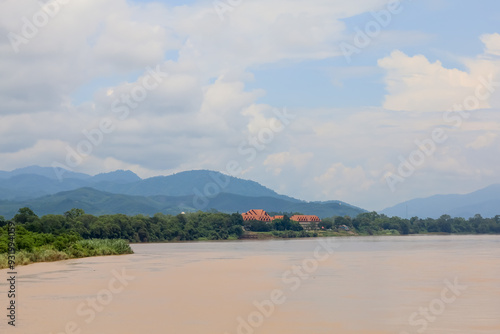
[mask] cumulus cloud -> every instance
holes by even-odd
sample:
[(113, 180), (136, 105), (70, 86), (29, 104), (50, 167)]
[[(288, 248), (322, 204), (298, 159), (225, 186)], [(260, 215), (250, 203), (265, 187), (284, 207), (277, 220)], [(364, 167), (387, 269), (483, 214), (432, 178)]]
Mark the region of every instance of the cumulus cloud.
[(481, 36), (481, 41), (484, 43), (485, 47), (485, 53), (491, 55), (500, 56), (500, 35), (499, 33), (495, 33), (493, 34), (486, 34)]
[[(302, 109), (260, 103), (267, 92), (253, 85), (253, 73), (262, 67), (333, 58), (344, 59), (337, 44), (347, 37), (345, 19), (386, 7), (387, 0), (326, 1), (322, 0), (264, 0), (244, 1), (221, 19), (209, 1), (180, 6), (171, 6), (161, 3), (136, 3), (124, 0), (86, 0), (67, 4), (26, 43), (18, 44), (19, 52), (15, 52), (8, 38), (0, 40), (0, 134), (0, 170), (35, 164), (49, 166), (54, 162), (65, 163), (69, 148), (76, 151), (81, 143), (89, 140), (84, 131), (97, 130), (102, 119), (111, 120), (113, 128), (74, 169), (82, 172), (95, 173), (119, 169), (130, 169), (144, 177), (193, 169), (206, 168), (224, 171), (227, 161), (238, 160), (244, 170), (243, 175), (289, 195), (312, 200), (335, 198), (374, 205), (388, 191), (382, 177), (389, 165), (397, 165), (397, 156), (414, 149), (414, 139), (426, 135), (432, 127), (442, 125), (441, 117), (429, 112), (423, 118), (394, 111), (439, 111), (446, 110), (473, 92), (481, 75), (498, 75), (498, 34), (482, 35), (486, 53), (477, 58), (465, 60), (467, 71), (445, 68), (440, 61), (430, 62), (425, 55), (409, 56), (398, 50), (378, 62), (379, 67), (361, 65), (336, 74), (338, 83), (355, 75), (360, 81), (366, 73), (388, 72), (385, 79), (388, 93), (383, 107)], [(464, 155), (482, 148), (497, 152), (493, 135), (500, 127), (491, 114), (481, 110), (477, 112), (483, 119), (469, 119), (461, 128), (450, 133), (450, 145), (473, 149), (446, 151), (450, 160), (438, 158), (428, 164), (443, 174), (445, 169), (464, 164)], [(30, 21), (41, 8), (37, 0), (16, 1), (0, 1), (0, 32), (7, 37), (9, 32), (21, 34), (26, 20)], [(238, 148), (267, 129), (283, 125), (283, 130), (274, 132), (272, 140), (250, 160)], [(138, 94), (150, 72), (158, 67), (166, 74), (155, 88), (146, 90), (146, 96), (129, 104), (124, 100)], [(406, 32), (391, 31), (385, 34), (373, 44), (389, 45), (387, 40), (401, 42)], [(296, 117), (286, 125), (274, 112), (285, 107)], [(500, 106), (498, 94), (482, 102), (479, 108)], [(76, 92), (83, 89), (91, 91), (86, 101), (74, 102)], [(486, 167), (471, 163), (466, 167), (486, 176)], [(411, 35), (423, 42), (428, 36), (413, 31)]]
[(379, 9), (386, 5), (385, 0), (359, 0), (347, 2), (314, 0), (307, 3), (299, 0), (277, 0), (273, 1), (257, 0), (244, 2), (224, 14), (222, 20), (212, 6), (180, 7), (175, 10), (175, 23), (178, 33), (186, 37), (186, 43), (180, 51), (181, 59), (194, 59), (206, 73), (220, 72), (229, 67), (238, 69), (285, 60), (323, 59), (341, 54), (337, 43), (344, 37), (345, 23), (341, 20), (372, 10)]
[[(432, 64), (424, 55), (409, 56), (400, 51), (393, 51), (390, 56), (379, 60), (378, 65), (386, 71), (385, 81), (387, 92), (383, 107), (391, 110), (412, 111), (444, 111), (452, 109), (454, 105), (461, 104), (469, 96), (474, 96), (476, 87), (482, 85), (480, 78), (487, 78), (490, 73), (486, 71), (482, 73), (469, 73), (456, 69), (446, 69), (439, 60)], [(489, 108), (490, 106), (487, 100), (481, 100), (473, 109)]]
[(373, 179), (367, 176), (363, 168), (360, 166), (353, 167), (345, 166), (341, 163), (335, 163), (327, 169), (322, 175), (313, 178), (317, 185), (321, 185), (324, 195), (330, 197), (334, 196), (336, 198), (345, 198), (348, 194), (352, 192), (351, 188), (354, 183), (361, 190), (368, 190), (375, 182)]
[[(390, 56), (378, 60), (378, 66), (387, 72), (384, 79), (387, 92), (383, 106), (387, 109), (394, 110), (419, 112), (455, 110), (457, 105), (465, 106), (468, 110), (496, 107), (500, 106), (497, 91), (497, 82), (500, 75), (500, 61), (496, 58), (492, 58), (491, 55), (498, 55), (500, 48), (500, 34), (495, 34), (483, 35), (479, 37), (485, 46), (485, 53), (473, 58), (466, 58), (460, 59), (467, 70), (460, 70), (456, 68), (446, 68), (441, 61), (430, 62), (425, 55), (410, 56), (398, 50), (393, 51)], [(470, 98), (479, 97), (474, 103), (469, 103)]]
[(17, 168), (31, 166), (35, 162), (40, 165), (49, 166), (53, 163), (52, 157), (60, 152), (65, 150), (66, 143), (60, 140), (50, 140), (42, 139), (24, 148), (18, 149), (14, 151), (4, 150), (0, 151), (0, 158), (2, 161), (2, 170), (11, 170)]
[(268, 155), (264, 163), (268, 170), (272, 171), (274, 175), (279, 175), (284, 167), (288, 165), (292, 168), (300, 170), (306, 166), (310, 165), (310, 162), (314, 160), (314, 154), (311, 152), (307, 152), (301, 153), (293, 150), (290, 152), (283, 152), (275, 153)]
[[(3, 107), (1, 113), (33, 113), (43, 111), (64, 112), (72, 94), (81, 86), (92, 80), (107, 76), (138, 71), (163, 61), (164, 52), (177, 41), (165, 28), (148, 21), (135, 21), (134, 16), (141, 12), (152, 12), (147, 8), (130, 8), (126, 1), (114, 0), (103, 3), (98, 1), (72, 2), (62, 5), (54, 17), (48, 19), (46, 25), (36, 24), (37, 13), (43, 13), (38, 1), (31, 0), (22, 3), (15, 1), (3, 1), (0, 5), (0, 28), (13, 36), (17, 36), (15, 40), (2, 39), (0, 46), (2, 53), (2, 61), (0, 65), (0, 73), (3, 79), (0, 85), (0, 101)], [(33, 33), (27, 34), (31, 28)], [(20, 38), (23, 42), (17, 43)]]

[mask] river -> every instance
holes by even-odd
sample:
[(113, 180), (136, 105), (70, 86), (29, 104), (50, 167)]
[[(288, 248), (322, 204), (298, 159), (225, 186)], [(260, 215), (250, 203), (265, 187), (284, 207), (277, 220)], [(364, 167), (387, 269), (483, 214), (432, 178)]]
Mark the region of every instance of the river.
[(500, 333), (500, 236), (452, 236), (391, 236), (252, 241), (144, 244), (132, 244), (135, 254), (34, 264), (17, 268), (16, 295), (16, 328), (7, 324), (7, 270), (0, 270), (0, 307), (5, 314), (0, 319), (0, 333), (53, 334), (70, 333), (108, 334), (121, 333), (237, 334), (316, 333), (357, 334), (470, 333), (487, 334)]

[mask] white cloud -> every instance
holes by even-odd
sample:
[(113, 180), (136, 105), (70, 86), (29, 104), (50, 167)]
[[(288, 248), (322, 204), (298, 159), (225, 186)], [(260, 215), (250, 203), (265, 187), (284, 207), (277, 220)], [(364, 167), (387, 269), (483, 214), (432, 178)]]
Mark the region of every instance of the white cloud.
[(0, 159), (2, 162), (2, 170), (12, 170), (16, 168), (24, 167), (32, 165), (35, 163), (44, 166), (50, 166), (53, 162), (52, 158), (56, 155), (65, 150), (66, 143), (59, 140), (49, 140), (41, 139), (29, 146), (12, 152), (2, 150), (0, 153)]
[[(480, 78), (487, 78), (491, 72), (481, 71), (483, 73), (469, 73), (456, 69), (446, 69), (439, 60), (432, 64), (424, 55), (409, 56), (400, 51), (393, 51), (390, 56), (379, 60), (378, 65), (387, 71), (385, 82), (388, 93), (383, 104), (384, 108), (392, 110), (411, 111), (444, 111), (452, 109), (453, 105), (462, 104), (470, 96), (474, 96), (476, 87), (481, 85)], [(475, 109), (489, 108), (490, 106), (487, 100), (481, 100)], [(489, 70), (497, 65), (489, 63)]]
[[(393, 51), (390, 56), (378, 60), (378, 66), (386, 71), (385, 82), (387, 93), (383, 104), (384, 108), (393, 110), (423, 112), (424, 111), (445, 111), (453, 109), (458, 105), (464, 106), (471, 98), (480, 97), (475, 102), (468, 104), (466, 109), (470, 110), (495, 107), (500, 107), (500, 101), (496, 83), (500, 74), (500, 60), (491, 57), (491, 55), (500, 55), (500, 34), (481, 35), (480, 39), (485, 45), (485, 53), (473, 58), (465, 58), (459, 59), (468, 70), (464, 71), (454, 68), (445, 68), (439, 59), (432, 63), (423, 55), (409, 56), (398, 50)], [(484, 82), (493, 81), (493, 92), (491, 85), (486, 87), (489, 91), (485, 92)], [(477, 93), (480, 86), (480, 94)]]
[(485, 45), (485, 53), (491, 55), (500, 56), (500, 35), (499, 33), (496, 33), (492, 34), (486, 34), (481, 36), (481, 40)]
[(264, 166), (267, 166), (266, 169), (272, 171), (274, 175), (279, 175), (282, 171), (287, 165), (291, 168), (299, 170), (303, 170), (306, 166), (310, 165), (314, 158), (314, 154), (311, 152), (307, 152), (301, 153), (295, 150), (290, 151), (292, 152), (283, 152), (275, 153), (268, 155), (264, 162)]
[[(65, 110), (60, 107), (68, 102), (71, 95), (81, 86), (90, 81), (119, 74), (143, 71), (146, 66), (152, 66), (163, 61), (164, 53), (177, 42), (176, 38), (167, 32), (165, 28), (149, 21), (134, 21), (134, 16), (144, 12), (152, 12), (148, 7), (142, 9), (130, 8), (125, 0), (112, 0), (105, 3), (93, 0), (83, 2), (71, 2), (61, 7), (59, 13), (49, 20), (47, 24), (38, 28), (36, 33), (18, 46), (19, 52), (15, 53), (8, 39), (4, 39), (0, 44), (3, 59), (0, 63), (0, 102), (2, 106), (2, 113), (31, 113), (49, 110), (55, 112)], [(41, 11), (38, 0), (20, 1), (5, 1), (0, 4), (0, 30), (24, 36), (26, 21), (32, 21), (33, 14)]]
[[(353, 76), (360, 81), (365, 75), (385, 70), (388, 95), (383, 108), (339, 109), (288, 108), (298, 117), (282, 130), (251, 163), (237, 151), (239, 145), (277, 121), (273, 109), (287, 107), (263, 104), (259, 101), (267, 92), (257, 88), (248, 88), (255, 70), (264, 65), (280, 66), (285, 63), (342, 57), (337, 44), (346, 38), (344, 19), (385, 7), (388, 0), (365, 0), (345, 1), (311, 0), (244, 1), (221, 21), (210, 1), (174, 7), (160, 3), (140, 4), (124, 0), (88, 0), (79, 2), (72, 1), (27, 44), (20, 45), (20, 54), (15, 54), (7, 40), (0, 41), (0, 134), (0, 170), (35, 164), (50, 166), (53, 161), (65, 162), (67, 144), (74, 149), (85, 137), (81, 131), (95, 129), (103, 118), (112, 118), (116, 127), (75, 170), (93, 173), (130, 168), (144, 177), (192, 169), (206, 168), (224, 171), (228, 161), (235, 160), (241, 163), (245, 176), (292, 196), (312, 200), (336, 198), (364, 206), (369, 202), (373, 209), (389, 200), (389, 192), (382, 179), (388, 165), (397, 165), (397, 156), (415, 150), (414, 139), (428, 135), (431, 128), (442, 124), (440, 111), (448, 109), (475, 90), (480, 75), (499, 74), (500, 67), (493, 56), (498, 55), (498, 34), (484, 35), (485, 55), (464, 61), (468, 71), (445, 68), (439, 61), (432, 63), (424, 56), (410, 56), (398, 51), (381, 60), (379, 69), (363, 65), (338, 71), (333, 78), (338, 83)], [(458, 130), (450, 131), (450, 144), (475, 150), (449, 150), (443, 147), (448, 159), (437, 155), (422, 171), (436, 170), (438, 176), (446, 176), (450, 168), (463, 167), (455, 174), (463, 178), (487, 175), (492, 181), (491, 165), (481, 166), (481, 159), (473, 159), (479, 147), (493, 157), (499, 153), (492, 135), (500, 129), (495, 113), (478, 109), (476, 119), (471, 118)], [(159, 65), (170, 75), (122, 120), (112, 110), (112, 103), (131, 91), (143, 79), (148, 67)], [(40, 8), (36, 0), (16, 1), (0, 1), (0, 32), (21, 32), (23, 16), (30, 17)], [(390, 43), (425, 41), (429, 36), (418, 32), (409, 33), (394, 30), (383, 33), (372, 45), (384, 47)], [(83, 88), (90, 88), (89, 101), (76, 106), (71, 101), (74, 93)], [(497, 94), (479, 107), (499, 107)], [(418, 175), (406, 184), (419, 188), (422, 178)], [(423, 116), (418, 113), (400, 113), (392, 110), (430, 111)]]
[(466, 147), (469, 148), (478, 149), (482, 149), (491, 146), (495, 141), (498, 136), (498, 134), (489, 132), (483, 135), (478, 136), (473, 142), (469, 143)]
[(374, 185), (376, 181), (369, 177), (361, 166), (352, 167), (346, 166), (339, 162), (337, 162), (330, 166), (324, 173), (319, 176), (314, 178), (316, 185), (317, 186), (321, 187), (323, 195), (328, 198), (348, 198), (352, 196), (352, 188), (355, 183), (358, 191), (367, 191)]
[(181, 59), (194, 60), (205, 73), (219, 73), (227, 68), (238, 69), (245, 69), (251, 66), (273, 63), (285, 60), (323, 59), (341, 55), (338, 44), (344, 37), (345, 25), (343, 19), (386, 6), (386, 0), (358, 0), (349, 2), (316, 0), (305, 2), (298, 0), (278, 0), (272, 1), (256, 0), (243, 2), (232, 11), (225, 14), (222, 22), (214, 9), (201, 6), (192, 8), (180, 7), (175, 10), (175, 24), (180, 35), (186, 36), (186, 42), (180, 51)]

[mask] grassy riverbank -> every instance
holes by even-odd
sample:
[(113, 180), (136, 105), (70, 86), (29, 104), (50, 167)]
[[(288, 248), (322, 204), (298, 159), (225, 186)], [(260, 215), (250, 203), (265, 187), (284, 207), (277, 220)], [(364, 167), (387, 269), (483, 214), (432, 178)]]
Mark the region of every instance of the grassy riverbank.
[[(20, 226), (15, 228), (15, 264), (16, 266), (39, 262), (49, 262), (77, 258), (96, 256), (128, 254), (134, 253), (127, 241), (119, 239), (93, 239), (83, 240), (81, 236), (75, 233), (62, 234), (57, 236), (46, 233), (39, 233), (27, 231), (24, 227)], [(0, 228), (0, 269), (9, 268), (9, 250), (10, 244), (8, 226)]]
[[(57, 250), (51, 245), (46, 245), (35, 249), (31, 251), (22, 250), (15, 253), (15, 260), (16, 266), (39, 262), (48, 262), (87, 257), (96, 256), (131, 254), (133, 252), (128, 243), (124, 240), (112, 240), (108, 239), (100, 240), (92, 239), (94, 240), (79, 240), (67, 249), (63, 250)], [(0, 269), (9, 268), (8, 256), (7, 252), (0, 254)]]

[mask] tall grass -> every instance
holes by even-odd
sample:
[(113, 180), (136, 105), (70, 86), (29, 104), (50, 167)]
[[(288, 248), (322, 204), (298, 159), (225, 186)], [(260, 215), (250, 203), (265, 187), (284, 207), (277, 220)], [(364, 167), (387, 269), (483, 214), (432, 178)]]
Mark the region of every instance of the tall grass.
[(133, 253), (132, 249), (131, 249), (129, 244), (125, 240), (119, 239), (90, 239), (88, 240), (80, 240), (75, 243), (70, 249), (70, 251), (74, 251), (77, 253), (75, 255), (83, 252), (84, 256), (93, 256), (110, 255), (129, 254)]
[(0, 255), (0, 269), (7, 268), (8, 268), (8, 254), (4, 253), (3, 253), (1, 254)]
[[(74, 258), (79, 258), (93, 256), (115, 255), (126, 254), (132, 254), (133, 252), (127, 241), (119, 239), (91, 239), (89, 240), (80, 240), (70, 246), (66, 249), (60, 251), (56, 249), (51, 245), (47, 245), (37, 248), (30, 252), (28, 252), (23, 250), (15, 253), (16, 266), (37, 262), (49, 262), (69, 259)], [(4, 253), (0, 253), (0, 269), (8, 268), (8, 254)]]

